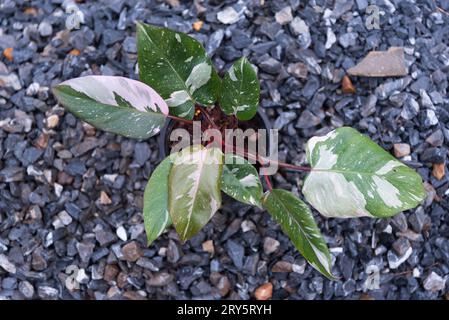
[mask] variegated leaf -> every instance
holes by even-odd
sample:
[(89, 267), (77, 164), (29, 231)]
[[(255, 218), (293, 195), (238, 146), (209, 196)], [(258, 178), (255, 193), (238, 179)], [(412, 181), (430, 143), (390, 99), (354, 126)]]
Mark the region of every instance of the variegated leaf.
[(261, 200), (263, 193), (263, 189), (256, 168), (252, 165), (244, 158), (233, 154), (225, 154), (225, 163), (223, 169), (221, 188), (223, 192), (224, 192), (235, 199), (241, 202), (261, 207)]
[(151, 88), (145, 84), (138, 81), (121, 77), (105, 76), (86, 76), (65, 81), (53, 88), (53, 92), (59, 102), (80, 119), (100, 129), (129, 137), (142, 139), (150, 137), (158, 133), (163, 125), (168, 114), (168, 107), (165, 101)]
[(278, 189), (273, 189), (265, 194), (263, 201), (263, 205), (276, 221), (281, 225), (282, 229), (288, 236), (297, 249), (310, 264), (317, 270), (327, 277), (333, 279), (330, 253), (310, 210), (308, 206), (289, 191)]
[(205, 105), (212, 105), (217, 101), (220, 84), (220, 80), (202, 45), (196, 40), (183, 33), (177, 32), (164, 28), (138, 23), (137, 30), (138, 59), (140, 79), (154, 88), (166, 101), (170, 108), (170, 113), (180, 117), (192, 119), (194, 114), (194, 106), (196, 102)]
[(181, 150), (173, 159), (173, 166), (170, 173), (169, 180), (169, 212), (176, 230), (179, 235), (181, 240), (184, 241), (194, 236), (210, 219), (219, 208), (221, 204), (221, 179), (223, 163), (223, 155), (220, 149), (216, 148), (204, 148), (199, 145), (198, 145)]
[(224, 112), (229, 115), (234, 114), (239, 120), (250, 120), (257, 112), (257, 108), (259, 103), (260, 87), (256, 72), (252, 66), (244, 56), (233, 64), (223, 79), (222, 91), (220, 97), (220, 105)]
[(426, 196), (421, 177), (414, 171), (399, 161), (371, 140), (354, 129), (347, 127), (342, 127), (331, 132), (324, 136), (311, 138), (307, 144), (307, 158), (313, 169), (305, 180), (302, 192), (305, 196), (306, 200), (322, 214), (331, 217), (358, 217), (362, 216), (377, 217), (388, 217), (405, 210), (416, 207)]
[(168, 210), (168, 185), (169, 175), (172, 164), (170, 157), (167, 157), (159, 164), (152, 174), (145, 189), (144, 196), (143, 212), (144, 224), (147, 236), (147, 242), (149, 246), (154, 240), (160, 236), (165, 229), (171, 225), (171, 219)]

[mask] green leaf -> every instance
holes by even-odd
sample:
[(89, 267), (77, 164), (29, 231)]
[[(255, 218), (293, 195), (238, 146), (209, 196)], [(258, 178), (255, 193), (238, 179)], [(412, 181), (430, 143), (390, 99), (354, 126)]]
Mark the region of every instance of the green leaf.
[(170, 107), (170, 113), (183, 118), (192, 119), (194, 114), (194, 106), (196, 102), (205, 105), (212, 105), (217, 101), (220, 84), (220, 80), (214, 68), (203, 47), (197, 40), (182, 33), (159, 27), (138, 23), (137, 30), (138, 59), (140, 79), (147, 84), (151, 86), (165, 99)]
[(255, 167), (242, 157), (230, 153), (225, 155), (225, 163), (223, 168), (223, 172), (221, 180), (221, 190), (238, 201), (248, 204), (255, 205), (261, 208), (261, 203), (260, 201), (263, 195), (263, 188), (259, 178), (258, 173)]
[(414, 171), (399, 161), (367, 137), (352, 128), (343, 127), (330, 132), (324, 136), (311, 138), (307, 144), (307, 158), (313, 169), (305, 180), (302, 192), (305, 196), (306, 200), (322, 214), (331, 217), (358, 217), (362, 216), (377, 217), (388, 217), (405, 210), (416, 207), (426, 196), (421, 177)]
[(182, 242), (194, 236), (210, 219), (219, 208), (221, 204), (221, 179), (223, 164), (223, 153), (217, 148), (204, 148), (198, 145), (181, 150), (174, 158), (173, 163), (169, 178), (169, 212), (176, 230)]
[(89, 123), (97, 128), (131, 138), (145, 139), (158, 133), (165, 122), (168, 111), (168, 107), (165, 102), (153, 89), (138, 81), (121, 77), (103, 76), (86, 76), (65, 81), (53, 88), (53, 92), (59, 102), (80, 119)]
[(282, 229), (289, 237), (297, 249), (310, 264), (317, 270), (330, 279), (334, 279), (331, 269), (332, 269), (330, 253), (310, 210), (308, 206), (289, 191), (278, 189), (273, 189), (265, 194), (263, 201), (263, 205), (276, 221), (281, 225)]
[(168, 185), (170, 169), (172, 168), (172, 162), (170, 157), (166, 157), (157, 167), (152, 174), (145, 189), (144, 195), (143, 214), (145, 229), (146, 230), (148, 246), (157, 238), (161, 235), (164, 230), (172, 224), (169, 214), (168, 207)]
[(250, 120), (257, 112), (257, 108), (259, 103), (260, 87), (256, 72), (252, 66), (244, 56), (233, 64), (223, 79), (222, 90), (220, 98), (220, 106), (225, 113), (229, 115), (236, 115), (237, 118), (241, 120)]

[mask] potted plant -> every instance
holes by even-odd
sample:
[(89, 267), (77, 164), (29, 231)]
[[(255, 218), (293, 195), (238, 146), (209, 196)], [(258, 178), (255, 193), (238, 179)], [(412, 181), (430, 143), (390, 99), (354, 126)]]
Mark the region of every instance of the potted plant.
[[(145, 189), (143, 215), (149, 245), (168, 227), (173, 225), (178, 233), (181, 241), (186, 241), (200, 230), (220, 207), (222, 191), (238, 201), (266, 209), (279, 224), (298, 250), (313, 267), (329, 278), (333, 278), (330, 253), (308, 206), (290, 191), (273, 188), (269, 178), (264, 171), (267, 166), (274, 164), (282, 169), (309, 172), (302, 186), (303, 197), (318, 211), (326, 217), (389, 217), (402, 211), (416, 207), (426, 196), (420, 176), (361, 133), (349, 127), (334, 129), (325, 136), (311, 138), (307, 143), (306, 154), (310, 167), (289, 164), (252, 152), (248, 146), (237, 147), (216, 136), (189, 145), (165, 157), (152, 174)], [(100, 129), (133, 138), (146, 139), (159, 133), (168, 120), (182, 128), (192, 135), (195, 120), (201, 120), (200, 131), (212, 130), (221, 134), (228, 129), (248, 127), (258, 111), (259, 85), (256, 71), (246, 58), (241, 58), (232, 65), (222, 80), (218, 75), (200, 43), (187, 35), (164, 28), (138, 23), (137, 28), (139, 73), (141, 82), (121, 77), (89, 76), (68, 80), (53, 88), (54, 96), (74, 115)], [(264, 193), (260, 175), (264, 177), (266, 190)], [(165, 134), (162, 143), (167, 142)]]

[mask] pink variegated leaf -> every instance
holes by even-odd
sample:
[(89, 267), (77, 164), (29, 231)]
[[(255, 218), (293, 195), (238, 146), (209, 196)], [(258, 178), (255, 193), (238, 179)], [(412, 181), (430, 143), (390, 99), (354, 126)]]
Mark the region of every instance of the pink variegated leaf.
[(129, 137), (143, 139), (157, 134), (165, 123), (165, 119), (168, 114), (168, 106), (162, 97), (152, 88), (141, 82), (123, 77), (105, 76), (86, 76), (65, 81), (53, 88), (53, 92), (60, 103), (82, 120), (87, 122), (100, 129)]

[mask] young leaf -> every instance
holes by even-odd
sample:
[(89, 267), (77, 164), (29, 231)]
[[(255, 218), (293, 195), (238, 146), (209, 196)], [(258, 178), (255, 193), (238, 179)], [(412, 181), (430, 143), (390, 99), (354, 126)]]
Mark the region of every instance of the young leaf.
[(146, 186), (144, 194), (143, 215), (145, 228), (147, 236), (148, 247), (157, 238), (160, 236), (165, 229), (171, 225), (171, 221), (168, 210), (168, 185), (169, 175), (172, 164), (170, 157), (167, 157), (159, 164), (152, 174)]
[(266, 209), (281, 226), (283, 230), (289, 237), (297, 249), (310, 264), (317, 270), (327, 277), (333, 279), (330, 253), (310, 210), (306, 204), (288, 191), (280, 189), (274, 189), (267, 192), (263, 200), (263, 204)]
[(225, 154), (225, 163), (223, 167), (223, 172), (221, 180), (221, 190), (238, 201), (256, 206), (261, 207), (260, 201), (263, 194), (263, 189), (256, 168), (245, 159), (239, 156), (232, 154)]
[(100, 129), (128, 137), (142, 139), (150, 137), (158, 133), (165, 122), (166, 115), (168, 115), (168, 107), (164, 100), (150, 87), (138, 81), (121, 77), (105, 76), (86, 76), (65, 81), (53, 88), (53, 92), (60, 104), (64, 105), (67, 109), (79, 118)]
[(354, 129), (347, 127), (343, 127), (330, 132), (324, 136), (311, 138), (307, 144), (307, 157), (313, 169), (305, 180), (302, 192), (305, 196), (306, 200), (322, 214), (331, 217), (358, 217), (362, 216), (377, 217), (388, 217), (405, 210), (413, 208), (419, 204), (426, 196), (421, 178), (416, 172), (400, 162), (371, 140)]
[(217, 101), (220, 84), (220, 80), (210, 60), (207, 56), (205, 50), (199, 42), (183, 33), (177, 32), (164, 28), (138, 23), (137, 30), (138, 59), (140, 79), (155, 89), (165, 99), (170, 107), (170, 114), (189, 119), (193, 119), (195, 102), (205, 105), (212, 105)]
[(222, 86), (222, 91), (220, 97), (220, 105), (224, 112), (229, 115), (234, 114), (239, 120), (249, 120), (256, 114), (259, 101), (260, 87), (256, 72), (246, 58), (242, 57), (231, 66), (224, 78)]
[(221, 192), (220, 192), (223, 161), (223, 153), (217, 148), (206, 148), (199, 145), (183, 149), (174, 157), (173, 164), (169, 177), (169, 212), (176, 230), (179, 235), (181, 240), (184, 241), (194, 236), (210, 219), (219, 208), (221, 204)]

